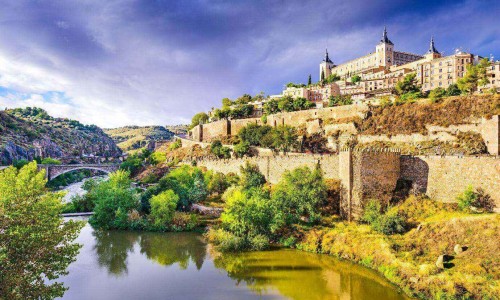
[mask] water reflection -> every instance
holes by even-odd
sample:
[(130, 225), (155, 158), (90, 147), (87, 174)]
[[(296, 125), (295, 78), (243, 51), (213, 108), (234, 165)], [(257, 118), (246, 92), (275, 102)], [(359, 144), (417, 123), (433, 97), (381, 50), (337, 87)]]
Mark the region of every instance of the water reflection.
[(206, 246), (199, 234), (192, 233), (170, 234), (166, 239), (166, 234), (158, 233), (146, 233), (141, 235), (140, 243), (141, 253), (145, 254), (147, 258), (153, 260), (161, 265), (168, 266), (178, 263), (181, 269), (186, 269), (188, 266), (190, 261), (194, 262), (197, 270), (200, 270), (204, 261), (206, 253)]
[(330, 257), (291, 250), (283, 250), (234, 254), (221, 254), (206, 245), (201, 235), (194, 233), (147, 233), (120, 231), (94, 231), (88, 224), (80, 235), (78, 242), (84, 245), (75, 263), (70, 266), (69, 274), (62, 279), (69, 289), (64, 296), (65, 299), (241, 299), (375, 299), (401, 300), (405, 298), (377, 274), (361, 267), (338, 261)]

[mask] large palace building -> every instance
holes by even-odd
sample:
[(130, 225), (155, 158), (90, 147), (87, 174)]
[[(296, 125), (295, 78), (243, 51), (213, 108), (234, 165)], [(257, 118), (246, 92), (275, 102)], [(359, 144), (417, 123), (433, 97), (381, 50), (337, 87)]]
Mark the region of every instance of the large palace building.
[[(381, 39), (375, 47), (375, 52), (341, 64), (337, 65), (331, 60), (327, 50), (323, 60), (319, 66), (319, 74), (320, 82), (333, 74), (338, 75), (341, 79), (333, 83), (313, 85), (306, 87), (287, 87), (280, 96), (287, 95), (294, 97), (304, 97), (317, 103), (321, 107), (331, 95), (350, 94), (354, 100), (360, 100), (392, 94), (396, 83), (401, 80), (409, 73), (415, 73), (417, 82), (421, 87), (423, 92), (429, 91), (438, 87), (446, 88), (465, 75), (467, 64), (477, 64), (482, 57), (457, 50), (453, 55), (443, 56), (436, 48), (434, 39), (431, 38), (428, 51), (422, 55), (400, 51), (396, 51), (394, 44), (389, 38), (385, 27)], [(490, 83), (483, 88), (493, 88), (500, 89), (500, 62), (491, 60), (491, 65), (487, 71)], [(351, 78), (356, 75), (362, 79), (354, 84)]]

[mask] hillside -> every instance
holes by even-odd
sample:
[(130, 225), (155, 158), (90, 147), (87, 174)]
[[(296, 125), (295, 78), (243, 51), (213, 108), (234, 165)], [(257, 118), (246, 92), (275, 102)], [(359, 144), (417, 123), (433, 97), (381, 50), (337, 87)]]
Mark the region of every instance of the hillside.
[(142, 127), (138, 126), (126, 126), (118, 128), (110, 129), (106, 129), (105, 131), (117, 144), (123, 151), (132, 151), (145, 148), (153, 141), (162, 141), (169, 140), (173, 137), (174, 133), (164, 127), (160, 126), (146, 126)]
[(110, 137), (104, 133), (102, 129), (94, 125), (84, 125), (75, 120), (50, 117), (44, 109), (34, 108), (27, 108), (23, 109), (11, 109), (0, 111), (0, 165), (11, 164), (14, 160), (26, 159), (31, 160), (37, 157), (50, 157), (64, 160), (78, 160), (78, 157), (90, 155), (110, 157), (117, 157), (121, 155), (121, 151)]

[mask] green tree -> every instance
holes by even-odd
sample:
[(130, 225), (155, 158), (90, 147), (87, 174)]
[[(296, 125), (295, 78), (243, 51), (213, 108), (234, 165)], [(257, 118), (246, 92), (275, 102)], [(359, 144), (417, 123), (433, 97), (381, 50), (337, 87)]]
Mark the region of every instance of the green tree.
[(200, 124), (203, 124), (207, 122), (209, 118), (207, 114), (203, 112), (202, 112), (195, 114), (192, 118), (192, 120), (189, 128), (191, 129)]
[(354, 85), (355, 84), (361, 81), (361, 77), (359, 75), (355, 75), (351, 77), (351, 81)]
[(172, 220), (179, 201), (179, 196), (175, 194), (174, 190), (166, 190), (157, 195), (153, 196), (150, 201), (151, 205), (151, 211), (150, 215), (154, 222), (154, 225), (160, 227), (164, 226), (168, 226)]
[(194, 171), (193, 181), (193, 185), (189, 191), (189, 196), (190, 204), (196, 203), (205, 200), (208, 194), (202, 172), (198, 169)]
[(466, 72), (465, 76), (457, 81), (458, 88), (465, 94), (471, 94), (478, 90), (478, 86), (483, 86), (489, 83), (489, 81), (486, 72), (487, 68), (490, 64), (487, 58), (483, 58), (477, 65), (468, 64), (466, 68)]
[(274, 114), (280, 112), (280, 110), (278, 104), (278, 100), (276, 99), (272, 99), (263, 104), (263, 110), (266, 115), (269, 115)]
[(297, 143), (298, 136), (295, 128), (287, 125), (280, 125), (273, 129), (270, 133), (270, 138), (272, 141), (271, 148), (278, 151), (288, 152), (297, 147), (298, 141)]
[(261, 145), (262, 138), (272, 130), (272, 127), (268, 125), (259, 125), (252, 123), (251, 123), (241, 129), (238, 133), (238, 137), (239, 137), (241, 141), (246, 142), (253, 146), (257, 146)]
[(58, 297), (62, 297), (66, 289), (62, 283), (53, 281), (66, 274), (66, 270), (70, 263), (74, 261), (81, 245), (73, 243), (83, 225), (79, 222), (69, 221), (65, 222), (59, 215), (63, 207), (62, 201), (63, 193), (59, 192), (50, 192), (45, 188), (46, 182), (44, 171), (38, 173), (36, 162), (32, 162), (18, 170), (14, 166), (0, 172), (0, 297), (6, 299), (52, 299)]
[(406, 75), (402, 81), (397, 82), (395, 88), (398, 95), (408, 94), (409, 93), (420, 92), (420, 88), (417, 84), (416, 78), (416, 74), (415, 73), (411, 73)]
[(45, 164), (60, 165), (62, 161), (49, 157), (42, 159), (41, 164)]
[(461, 93), (460, 89), (459, 89), (457, 84), (452, 84), (450, 85), (449, 85), (446, 91), (446, 95), (449, 96), (457, 96), (461, 94)]
[(318, 204), (326, 202), (327, 196), (327, 190), (319, 167), (312, 171), (306, 167), (296, 169), (284, 173), (281, 180), (274, 188), (271, 198), (275, 207), (278, 207), (277, 214), (281, 216), (281, 220), (286, 224), (291, 224), (299, 222), (302, 218), (306, 218), (311, 222), (317, 221), (319, 218)]
[(94, 188), (96, 200), (93, 216), (88, 220), (92, 225), (98, 228), (107, 229), (127, 229), (129, 225), (128, 218), (128, 213), (135, 209), (139, 209), (139, 202), (136, 192), (130, 188), (131, 181), (130, 181), (128, 172), (121, 170), (115, 172), (110, 174), (108, 180), (100, 183)]
[(283, 96), (278, 102), (278, 107), (281, 112), (291, 112), (295, 110), (293, 104), (293, 98), (290, 96)]
[(228, 147), (223, 146), (220, 140), (216, 140), (211, 143), (210, 152), (215, 155), (219, 158), (223, 158), (226, 159), (231, 157), (230, 150)]
[(446, 90), (440, 87), (439, 87), (430, 91), (429, 96), (432, 102), (437, 102), (443, 98), (445, 95), (446, 97)]
[(311, 74), (309, 74), (307, 86), (308, 85), (309, 87), (312, 83), (312, 79)]
[(249, 154), (250, 150), (250, 143), (246, 141), (240, 141), (239, 143), (235, 145), (233, 150), (236, 156), (240, 158), (244, 156)]
[(247, 161), (244, 166), (240, 166), (240, 184), (244, 190), (248, 190), (254, 188), (259, 188), (263, 186), (266, 182), (264, 175), (260, 171), (257, 165), (251, 164)]
[(233, 103), (234, 102), (230, 100), (232, 99), (227, 98), (223, 98), (222, 101), (222, 108), (229, 108)]

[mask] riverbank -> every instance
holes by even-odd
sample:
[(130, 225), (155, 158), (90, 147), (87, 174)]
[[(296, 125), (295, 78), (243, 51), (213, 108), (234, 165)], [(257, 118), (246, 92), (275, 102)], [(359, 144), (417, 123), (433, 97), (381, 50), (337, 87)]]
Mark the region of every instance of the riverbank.
[[(353, 262), (377, 271), (388, 280), (403, 290), (408, 296), (423, 299), (500, 299), (500, 254), (498, 250), (500, 246), (500, 214), (466, 214), (454, 211), (430, 211), (426, 214), (415, 206), (399, 208), (413, 218), (414, 228), (403, 234), (386, 235), (375, 231), (369, 225), (344, 222), (335, 222), (311, 228), (303, 232), (303, 237), (296, 247), (304, 251), (325, 254)], [(423, 202), (422, 206), (430, 207), (434, 204)]]

